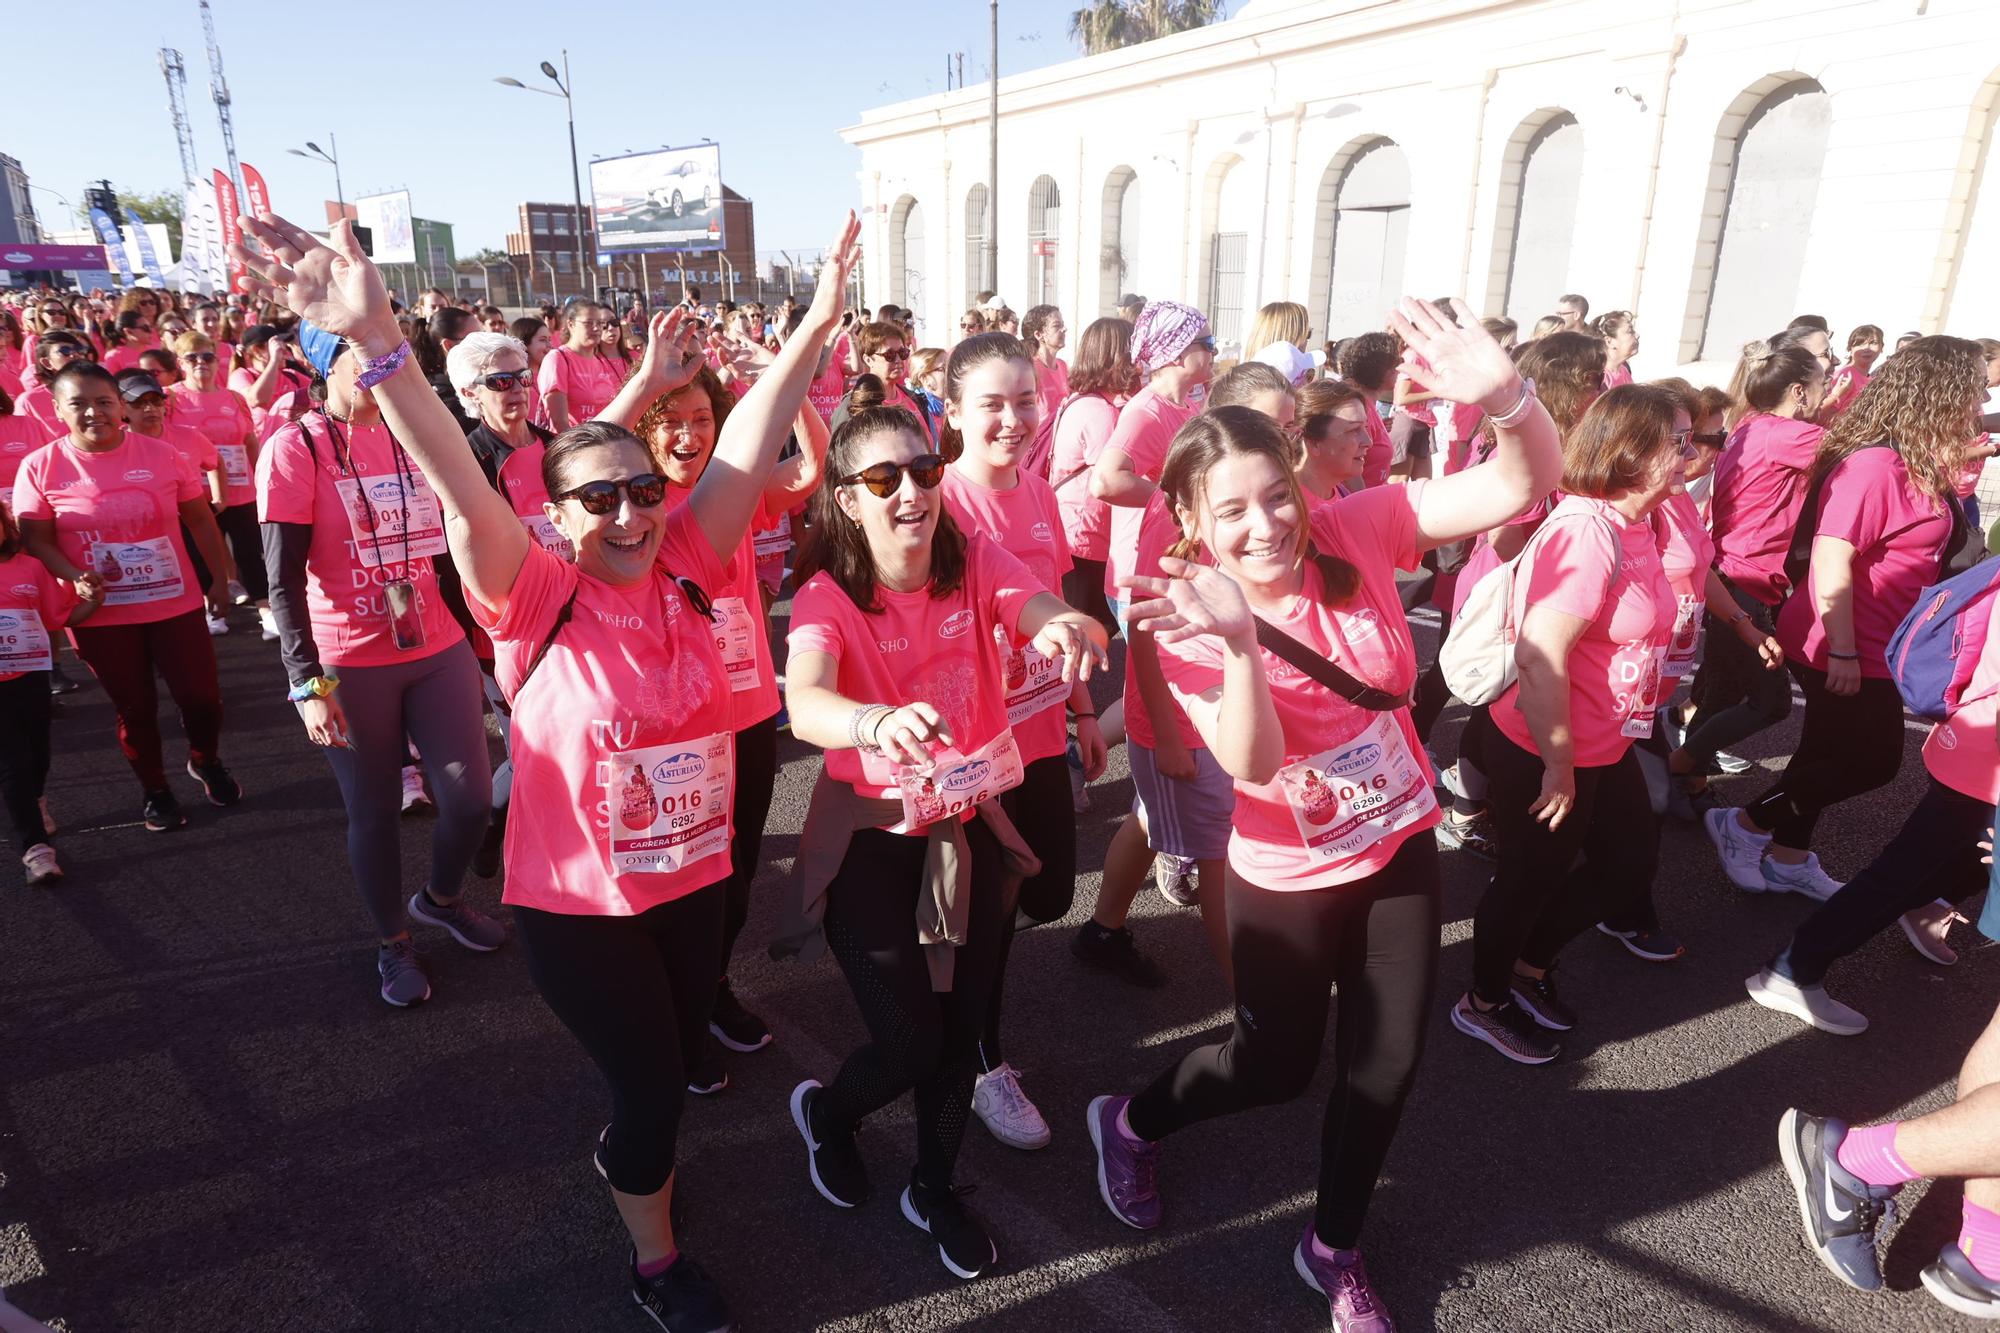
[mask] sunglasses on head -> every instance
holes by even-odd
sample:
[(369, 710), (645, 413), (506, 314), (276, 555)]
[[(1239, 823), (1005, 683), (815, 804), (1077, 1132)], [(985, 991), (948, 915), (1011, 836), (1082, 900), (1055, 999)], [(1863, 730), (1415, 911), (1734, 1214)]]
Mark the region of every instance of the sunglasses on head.
[(479, 383), (488, 389), (497, 392), (503, 392), (518, 387), (526, 387), (532, 380), (532, 372), (524, 369), (510, 372), (494, 372), (481, 377)]
[(947, 462), (938, 454), (922, 454), (905, 464), (886, 461), (879, 462), (841, 479), (840, 485), (860, 483), (876, 496), (885, 499), (895, 494), (900, 487), (902, 475), (906, 470), (919, 487), (927, 490), (936, 488), (940, 484)]
[(618, 507), (621, 491), (635, 508), (648, 509), (657, 507), (663, 502), (667, 484), (665, 479), (653, 473), (644, 473), (624, 481), (594, 480), (568, 490), (557, 496), (558, 500), (575, 499), (587, 514), (599, 516), (613, 512)]

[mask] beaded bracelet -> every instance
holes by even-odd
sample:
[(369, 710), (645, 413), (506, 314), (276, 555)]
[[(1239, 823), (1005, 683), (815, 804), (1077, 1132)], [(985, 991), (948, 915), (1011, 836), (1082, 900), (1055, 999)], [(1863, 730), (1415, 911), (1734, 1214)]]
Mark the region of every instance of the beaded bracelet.
[(402, 368), (410, 356), (412, 348), (406, 339), (391, 352), (382, 358), (372, 361), (363, 361), (357, 381), (358, 388), (370, 389), (389, 378)]
[(1535, 397), (1535, 387), (1532, 378), (1523, 378), (1521, 397), (1513, 406), (1503, 413), (1491, 414), (1489, 419), (1496, 428), (1512, 428), (1524, 420)]

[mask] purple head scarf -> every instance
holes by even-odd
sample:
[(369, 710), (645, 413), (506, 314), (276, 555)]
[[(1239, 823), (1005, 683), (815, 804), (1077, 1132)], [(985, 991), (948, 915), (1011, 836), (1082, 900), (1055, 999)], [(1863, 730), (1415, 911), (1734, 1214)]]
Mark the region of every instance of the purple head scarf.
[(1142, 375), (1149, 375), (1159, 368), (1176, 360), (1195, 342), (1210, 335), (1208, 323), (1200, 311), (1173, 301), (1160, 300), (1146, 303), (1135, 323), (1130, 345), (1131, 357)]

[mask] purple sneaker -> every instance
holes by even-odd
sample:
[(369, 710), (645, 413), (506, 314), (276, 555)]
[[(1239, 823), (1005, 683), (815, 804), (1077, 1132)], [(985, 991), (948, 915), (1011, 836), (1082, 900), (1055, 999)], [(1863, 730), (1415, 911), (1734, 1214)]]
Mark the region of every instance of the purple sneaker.
[(1313, 1223), (1310, 1218), (1295, 1250), (1294, 1267), (1305, 1282), (1329, 1301), (1333, 1333), (1394, 1333), (1395, 1326), (1373, 1288), (1358, 1250), (1348, 1251), (1345, 1259), (1323, 1257), (1314, 1246)]
[(1118, 1128), (1118, 1119), (1131, 1098), (1120, 1096), (1100, 1096), (1092, 1100), (1087, 1111), (1088, 1128), (1097, 1153), (1097, 1175), (1101, 1197), (1117, 1219), (1131, 1227), (1144, 1230), (1157, 1228), (1161, 1220), (1161, 1206), (1154, 1179), (1161, 1151), (1158, 1145), (1134, 1140)]

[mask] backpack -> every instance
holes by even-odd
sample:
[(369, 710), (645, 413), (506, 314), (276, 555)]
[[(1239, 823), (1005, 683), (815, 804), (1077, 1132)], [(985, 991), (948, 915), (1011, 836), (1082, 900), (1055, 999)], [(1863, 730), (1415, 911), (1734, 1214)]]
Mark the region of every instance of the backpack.
[[(1547, 519), (1519, 554), (1484, 574), (1473, 586), (1439, 649), (1438, 662), (1453, 696), (1476, 708), (1494, 703), (1518, 678), (1514, 649), (1519, 632), (1512, 613), (1519, 566), (1536, 549), (1539, 538), (1549, 528)], [(1620, 544), (1616, 530), (1611, 530), (1614, 547)], [(1598, 515), (1598, 520), (1610, 531), (1610, 523)]]
[(2000, 559), (1989, 558), (1925, 590), (1892, 635), (1886, 655), (1887, 666), (1905, 704), (1914, 716), (1936, 722), (1945, 721), (1958, 709), (1982, 653), (2000, 584)]

